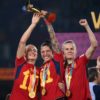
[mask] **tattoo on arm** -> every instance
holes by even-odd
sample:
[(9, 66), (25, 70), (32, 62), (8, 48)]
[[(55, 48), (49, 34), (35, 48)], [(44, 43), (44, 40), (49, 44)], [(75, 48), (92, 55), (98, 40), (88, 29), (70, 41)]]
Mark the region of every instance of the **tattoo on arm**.
[(50, 37), (52, 45), (54, 51), (59, 52), (60, 52), (59, 44), (57, 39), (55, 35), (55, 32), (51, 24), (48, 24), (47, 26)]

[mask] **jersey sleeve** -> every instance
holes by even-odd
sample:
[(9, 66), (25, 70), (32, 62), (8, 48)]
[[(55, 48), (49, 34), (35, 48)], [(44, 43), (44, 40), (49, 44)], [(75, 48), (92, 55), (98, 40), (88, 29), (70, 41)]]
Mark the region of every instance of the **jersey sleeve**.
[(25, 61), (24, 56), (20, 57), (22, 58), (17, 58), (16, 56), (15, 65), (16, 67), (17, 65), (17, 67), (24, 63)]
[(53, 52), (54, 54), (54, 60), (59, 61), (63, 60), (63, 56), (62, 52), (58, 53), (57, 52)]
[(80, 62), (84, 65), (85, 64), (86, 65), (87, 64), (89, 60), (84, 53), (83, 55), (79, 56), (79, 62)]
[(59, 62), (60, 66), (61, 79), (63, 82), (64, 78), (64, 73), (65, 71), (63, 61), (64, 63), (63, 54), (62, 52), (58, 53), (54, 52), (54, 60), (58, 62)]

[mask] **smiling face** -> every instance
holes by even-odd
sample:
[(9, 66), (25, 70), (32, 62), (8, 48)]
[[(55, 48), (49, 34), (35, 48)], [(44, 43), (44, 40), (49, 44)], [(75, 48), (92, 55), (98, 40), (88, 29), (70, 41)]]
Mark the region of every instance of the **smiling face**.
[(53, 58), (53, 54), (52, 51), (49, 46), (45, 45), (46, 46), (42, 46), (41, 49), (41, 56), (44, 61), (45, 62), (46, 62), (52, 59)]
[(76, 47), (73, 41), (67, 41), (63, 43), (62, 48), (65, 60), (66, 59), (75, 59), (76, 55)]
[(26, 59), (29, 60), (35, 61), (36, 60), (38, 56), (37, 49), (34, 45), (29, 45), (27, 46), (26, 47)]

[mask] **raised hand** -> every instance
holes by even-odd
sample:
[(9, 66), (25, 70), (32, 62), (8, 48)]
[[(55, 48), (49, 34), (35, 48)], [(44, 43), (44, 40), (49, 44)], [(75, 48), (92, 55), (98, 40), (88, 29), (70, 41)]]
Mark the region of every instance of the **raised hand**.
[(37, 24), (39, 21), (41, 17), (39, 13), (34, 13), (32, 19), (32, 24)]
[(88, 24), (87, 20), (85, 19), (81, 19), (79, 22), (80, 25), (83, 26), (87, 26)]
[(46, 16), (48, 12), (43, 10), (41, 10), (41, 17), (42, 17)]
[(38, 13), (34, 13), (32, 19), (32, 24), (35, 24), (39, 22), (40, 18), (44, 17), (47, 13), (47, 11), (41, 10), (42, 11)]

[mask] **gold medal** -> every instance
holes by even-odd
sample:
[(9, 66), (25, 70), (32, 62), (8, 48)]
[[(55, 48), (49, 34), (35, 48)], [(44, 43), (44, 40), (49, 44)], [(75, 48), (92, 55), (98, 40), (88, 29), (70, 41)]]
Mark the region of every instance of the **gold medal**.
[(30, 98), (34, 98), (35, 96), (35, 92), (31, 91), (33, 92), (29, 92), (29, 96)]
[(69, 90), (66, 91), (66, 96), (69, 97), (71, 96), (71, 91)]
[(46, 90), (43, 86), (42, 93), (43, 97), (46, 93)]

